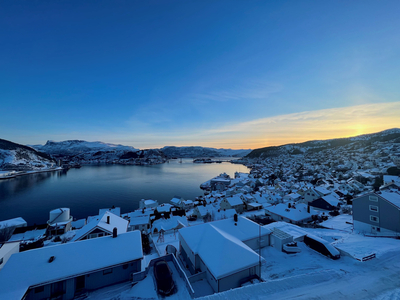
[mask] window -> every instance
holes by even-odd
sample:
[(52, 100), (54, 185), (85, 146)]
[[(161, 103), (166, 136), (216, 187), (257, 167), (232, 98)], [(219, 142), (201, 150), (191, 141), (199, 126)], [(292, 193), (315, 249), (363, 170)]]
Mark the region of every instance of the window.
[(128, 268), (129, 264), (124, 264), (123, 267), (124, 270)]
[(379, 223), (379, 217), (374, 216), (370, 215), (370, 221), (374, 222)]
[(109, 269), (107, 269), (103, 271), (103, 275), (111, 274), (113, 271), (113, 269), (111, 268)]
[(378, 206), (370, 205), (369, 206), (369, 210), (374, 212), (378, 212), (379, 211)]
[(44, 286), (38, 286), (40, 287), (36, 287), (34, 290), (34, 293), (40, 293), (44, 291)]
[(378, 202), (378, 197), (376, 196), (369, 196), (369, 200), (371, 201)]
[(376, 231), (377, 229), (377, 232), (380, 232), (380, 227), (377, 227)]

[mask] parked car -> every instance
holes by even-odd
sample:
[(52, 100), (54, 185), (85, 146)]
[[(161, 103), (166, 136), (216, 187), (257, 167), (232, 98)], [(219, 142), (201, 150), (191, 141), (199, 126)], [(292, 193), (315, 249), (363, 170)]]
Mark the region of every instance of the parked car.
[(333, 246), (328, 242), (318, 237), (311, 235), (306, 235), (304, 238), (304, 242), (307, 246), (316, 251), (326, 256), (335, 260), (340, 258), (340, 252)]
[(195, 215), (189, 215), (191, 216), (187, 217), (187, 220), (190, 221), (196, 221), (197, 220), (197, 216)]
[(160, 294), (167, 295), (171, 294), (174, 290), (175, 286), (174, 282), (172, 278), (172, 273), (169, 267), (167, 262), (164, 260), (160, 261), (157, 261), (154, 265), (154, 274), (157, 286), (157, 290)]

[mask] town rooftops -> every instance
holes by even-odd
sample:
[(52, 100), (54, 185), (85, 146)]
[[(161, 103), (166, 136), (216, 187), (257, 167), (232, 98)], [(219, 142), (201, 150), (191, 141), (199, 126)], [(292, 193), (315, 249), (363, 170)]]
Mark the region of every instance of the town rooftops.
[[(141, 235), (139, 231), (134, 231), (122, 234), (115, 238), (109, 236), (82, 241), (78, 243), (69, 243), (46, 247), (13, 254), (0, 273), (0, 280), (2, 288), (0, 290), (0, 299), (22, 299), (28, 288), (48, 283), (56, 282), (67, 278), (82, 275), (121, 264), (143, 258), (141, 242)], [(50, 257), (54, 258), (50, 263)]]

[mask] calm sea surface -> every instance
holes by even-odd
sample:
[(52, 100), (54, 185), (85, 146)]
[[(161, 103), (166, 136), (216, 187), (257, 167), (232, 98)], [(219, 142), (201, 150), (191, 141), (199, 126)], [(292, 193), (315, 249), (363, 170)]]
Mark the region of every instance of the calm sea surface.
[(0, 221), (16, 217), (23, 217), (29, 225), (45, 223), (48, 219), (50, 210), (61, 207), (70, 207), (72, 217), (79, 219), (98, 214), (98, 209), (116, 206), (120, 206), (122, 213), (138, 209), (140, 199), (152, 199), (157, 200), (161, 203), (167, 202), (176, 195), (193, 200), (196, 196), (203, 195), (203, 191), (199, 188), (200, 184), (224, 172), (233, 177), (235, 171), (246, 172), (250, 171), (245, 166), (226, 162), (219, 164), (194, 164), (191, 159), (183, 159), (181, 164), (177, 159), (164, 164), (151, 166), (128, 166), (118, 165), (84, 166), (80, 169), (71, 169), (66, 172), (62, 171), (42, 173), (27, 175), (7, 180), (0, 180)]

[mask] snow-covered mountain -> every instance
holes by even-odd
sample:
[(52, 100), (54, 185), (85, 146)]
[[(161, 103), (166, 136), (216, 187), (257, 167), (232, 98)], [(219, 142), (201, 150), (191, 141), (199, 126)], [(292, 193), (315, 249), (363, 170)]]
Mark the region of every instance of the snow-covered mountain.
[(239, 150), (210, 148), (197, 146), (181, 147), (167, 146), (161, 149), (165, 154), (168, 157), (198, 158), (201, 157), (241, 157), (245, 156), (251, 152), (251, 149), (241, 149)]
[(100, 151), (112, 151), (116, 152), (139, 151), (133, 147), (100, 142), (89, 142), (81, 140), (70, 140), (58, 142), (48, 140), (45, 145), (32, 145), (31, 147), (48, 154), (54, 155), (73, 156), (84, 153), (94, 153)]
[(49, 141), (44, 145), (33, 145), (32, 147), (36, 149), (58, 158), (62, 158), (74, 162), (86, 164), (95, 163), (107, 163), (130, 164), (156, 164), (165, 162), (166, 158), (162, 151), (156, 149), (140, 150), (133, 147), (100, 142), (89, 142), (81, 140), (68, 140), (59, 142)]
[(400, 142), (400, 129), (394, 128), (371, 134), (366, 134), (353, 137), (324, 140), (319, 140), (309, 141), (302, 143), (297, 143), (255, 149), (246, 156), (249, 158), (259, 158), (291, 154), (308, 154), (318, 152), (329, 149), (345, 146), (352, 148), (355, 150), (370, 145), (375, 142), (383, 142), (387, 141)]
[(49, 155), (40, 152), (30, 147), (11, 142), (6, 140), (0, 139), (0, 170), (13, 170), (22, 171), (37, 170), (50, 168), (56, 166), (56, 162)]

